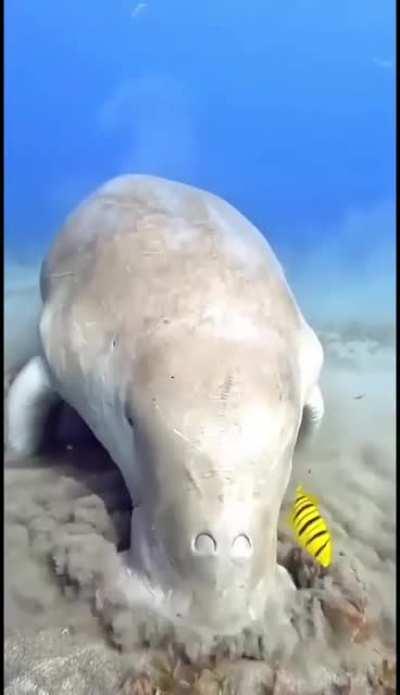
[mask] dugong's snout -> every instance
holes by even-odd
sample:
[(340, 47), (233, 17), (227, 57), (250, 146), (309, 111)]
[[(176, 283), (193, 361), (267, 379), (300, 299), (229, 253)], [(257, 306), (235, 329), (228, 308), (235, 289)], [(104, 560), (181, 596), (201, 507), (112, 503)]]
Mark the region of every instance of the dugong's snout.
[[(132, 558), (143, 570), (152, 586), (159, 587), (164, 596), (179, 596), (192, 606), (191, 613), (195, 623), (207, 624), (224, 630), (233, 624), (261, 614), (265, 604), (276, 593), (277, 565), (277, 530), (280, 507), (290, 474), (292, 452), (296, 435), (297, 415), (291, 407), (257, 395), (257, 383), (247, 399), (242, 395), (245, 387), (240, 384), (240, 402), (235, 412), (236, 420), (225, 415), (221, 426), (211, 403), (211, 414), (182, 406), (187, 403), (180, 391), (175, 392), (174, 411), (168, 410), (158, 394), (157, 408), (145, 403), (149, 417), (136, 422), (135, 446), (140, 467), (141, 506), (133, 512), (131, 542)], [(268, 395), (272, 387), (267, 383), (265, 391)]]
[(252, 574), (254, 548), (249, 532), (239, 532), (221, 528), (213, 529), (210, 525), (201, 529), (200, 533), (193, 533), (186, 547), (186, 557), (181, 557), (180, 568), (182, 577), (192, 576), (193, 586), (207, 590), (224, 590), (227, 583), (231, 583), (237, 579), (248, 584)]
[(268, 582), (275, 572), (276, 560), (276, 550), (275, 546), (276, 528), (271, 527), (271, 518), (264, 510), (253, 505), (222, 503), (199, 505), (186, 498), (180, 505), (171, 506), (160, 519), (161, 523), (157, 534), (162, 544), (162, 554), (171, 571), (167, 580), (171, 589), (192, 597), (192, 614), (196, 616), (196, 622), (222, 627), (237, 619), (247, 618), (259, 597), (266, 598)]

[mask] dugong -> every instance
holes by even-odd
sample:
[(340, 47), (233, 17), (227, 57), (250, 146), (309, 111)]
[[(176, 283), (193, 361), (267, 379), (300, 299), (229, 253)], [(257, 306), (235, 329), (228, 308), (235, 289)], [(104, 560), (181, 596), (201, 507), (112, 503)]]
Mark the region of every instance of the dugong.
[(12, 384), (7, 404), (9, 449), (22, 456), (31, 455), (39, 447), (48, 412), (61, 398), (76, 410), (119, 467), (133, 501), (131, 546), (124, 559), (127, 575), (141, 579), (161, 600), (162, 611), (195, 625), (226, 630), (256, 615), (287, 589), (289, 578), (277, 563), (277, 523), (281, 505), (291, 472), (293, 454), (301, 425), (318, 426), (324, 411), (319, 381), (324, 354), (318, 338), (301, 313), (281, 267), (264, 236), (232, 206), (215, 195), (180, 183), (144, 175), (125, 175), (107, 182), (77, 208), (66, 222), (42, 264), (40, 284), (43, 304), (39, 327), (41, 353), (30, 360)]

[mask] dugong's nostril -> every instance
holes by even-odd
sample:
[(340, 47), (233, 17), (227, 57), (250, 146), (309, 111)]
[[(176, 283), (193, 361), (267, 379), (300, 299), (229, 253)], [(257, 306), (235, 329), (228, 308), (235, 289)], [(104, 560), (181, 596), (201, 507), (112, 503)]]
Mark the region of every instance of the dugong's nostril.
[(211, 555), (215, 555), (217, 548), (217, 544), (213, 536), (209, 533), (203, 532), (196, 536), (196, 537), (193, 541), (192, 546), (194, 553), (204, 556)]
[(239, 558), (244, 558), (250, 556), (252, 552), (252, 544), (250, 538), (245, 534), (240, 534), (233, 540), (232, 547), (232, 556)]

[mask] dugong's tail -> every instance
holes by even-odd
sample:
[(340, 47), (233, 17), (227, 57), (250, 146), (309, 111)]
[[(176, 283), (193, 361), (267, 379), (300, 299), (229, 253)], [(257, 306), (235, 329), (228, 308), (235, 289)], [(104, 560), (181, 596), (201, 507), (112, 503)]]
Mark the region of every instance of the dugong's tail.
[(23, 266), (6, 260), (5, 273), (4, 351), (5, 357), (4, 361), (5, 377), (14, 373), (33, 356), (39, 354), (39, 344), (38, 323), (41, 306), (39, 283), (39, 265), (33, 266)]

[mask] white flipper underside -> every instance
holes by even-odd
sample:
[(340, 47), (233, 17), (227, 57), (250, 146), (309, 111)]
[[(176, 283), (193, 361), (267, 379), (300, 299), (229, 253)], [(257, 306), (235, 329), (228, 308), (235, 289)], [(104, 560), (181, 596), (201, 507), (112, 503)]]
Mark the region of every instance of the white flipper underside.
[(321, 424), (324, 414), (324, 403), (321, 391), (319, 386), (315, 385), (311, 391), (304, 407), (303, 418), (301, 429), (301, 441), (311, 442), (314, 436), (317, 432)]
[(59, 399), (57, 392), (52, 387), (45, 364), (40, 356), (34, 356), (22, 369), (15, 379), (10, 388), (6, 406), (7, 430), (7, 449), (10, 454), (22, 457), (35, 454), (43, 438), (45, 424), (50, 411)]
[(323, 418), (324, 414), (324, 403), (321, 391), (319, 386), (315, 385), (310, 394), (305, 406), (307, 413), (307, 417), (313, 430), (319, 427)]

